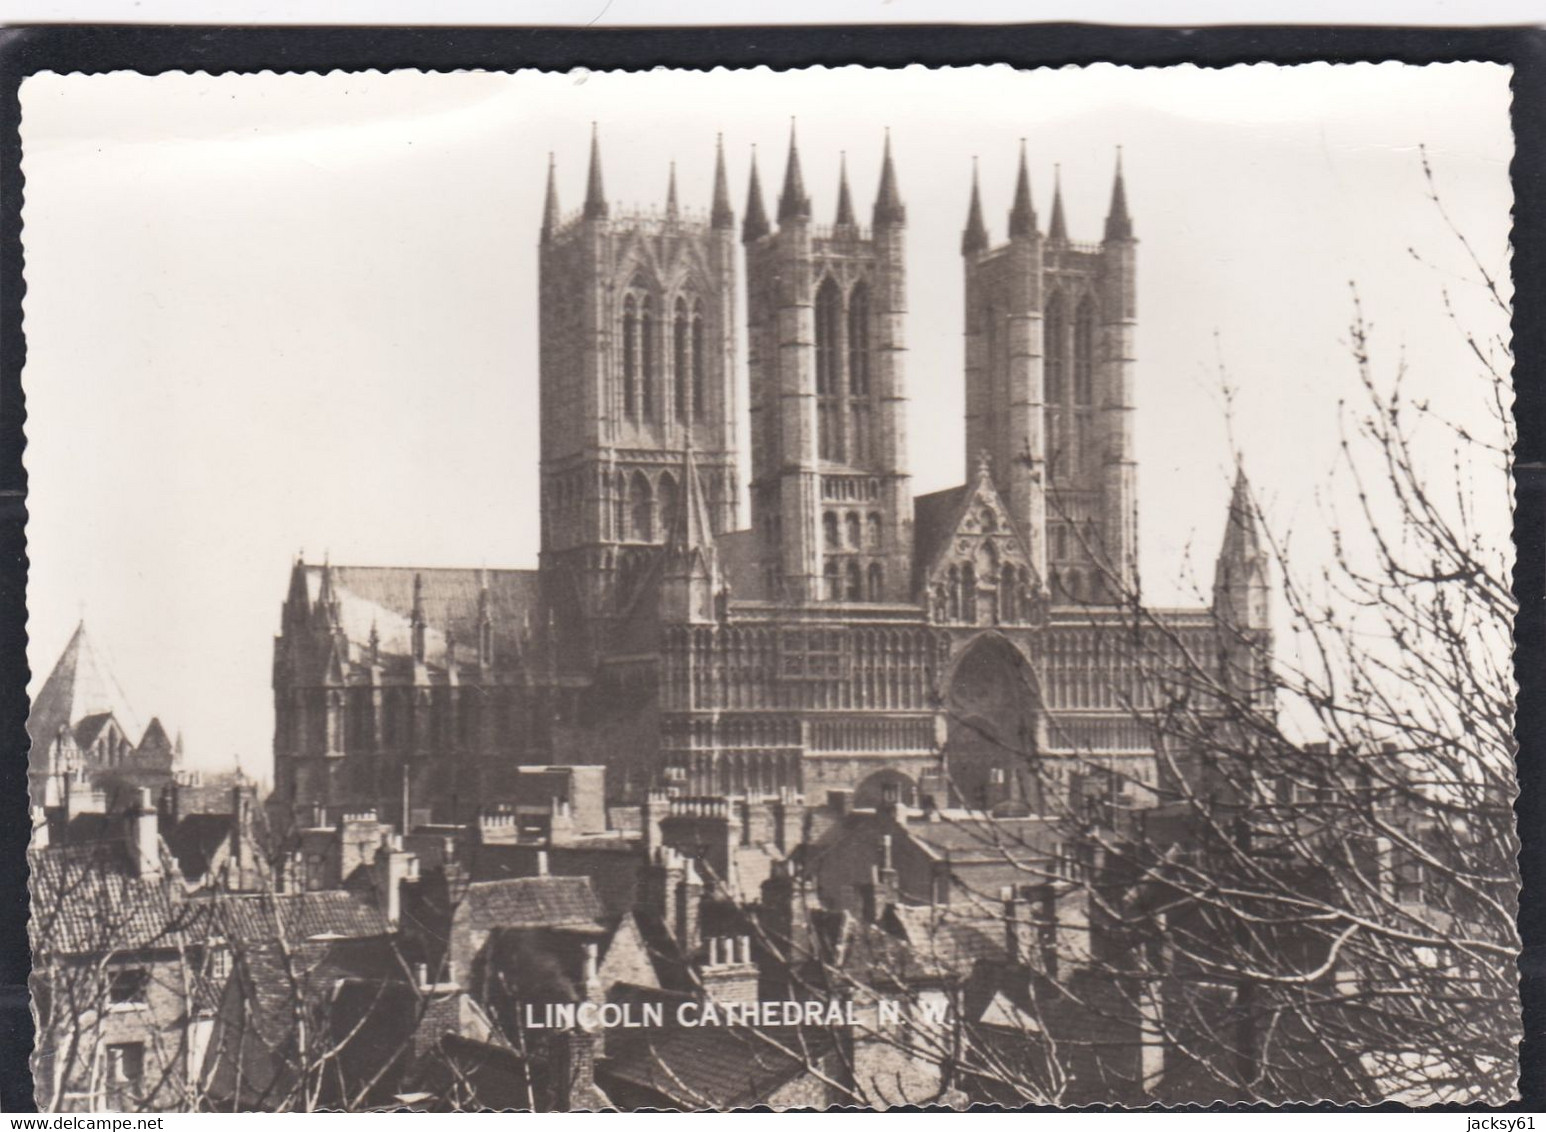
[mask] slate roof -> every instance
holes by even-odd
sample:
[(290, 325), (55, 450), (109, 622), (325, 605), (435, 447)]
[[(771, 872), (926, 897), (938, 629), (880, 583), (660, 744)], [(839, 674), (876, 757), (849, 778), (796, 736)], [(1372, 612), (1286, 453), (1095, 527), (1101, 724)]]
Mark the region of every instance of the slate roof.
[(540, 876), (474, 882), (468, 885), (462, 901), (472, 930), (490, 930), (514, 928), (564, 928), (605, 930), (603, 908), (588, 877)]
[(117, 681), (92, 644), (82, 621), (33, 701), (27, 727), (35, 747), (44, 751), (61, 728), (72, 728), (88, 716), (112, 714), (133, 742), (140, 734), (139, 721)]
[(978, 960), (1004, 961), (1007, 957), (1005, 925), (1001, 919), (986, 915), (957, 912), (949, 906), (922, 906), (894, 905), (887, 911), (887, 920), (894, 924), (920, 963), (943, 972), (966, 975)]
[(369, 938), (390, 933), (390, 926), (377, 906), (351, 892), (340, 890), (280, 894), (223, 895), (208, 902), (228, 939), (253, 942), (284, 939), (290, 941)]
[(36, 951), (78, 955), (134, 950), (182, 947), (203, 938), (207, 921), (201, 908), (184, 901), (172, 871), (160, 880), (143, 880), (129, 873), (123, 844), (107, 842), (73, 848), (30, 851), (32, 907), (29, 930)]
[(516, 657), (529, 619), (532, 632), (537, 632), (537, 572), (532, 570), (339, 566), (299, 565), (295, 568), (303, 573), (308, 600), (314, 604), (320, 595), (324, 569), (331, 570), (331, 582), (346, 636), (363, 650), (375, 625), (383, 657), (411, 657), (415, 578), (421, 579), (426, 662), (443, 667), (446, 659), (446, 628), (453, 632), (458, 663), (476, 663), (478, 654), (480, 596), (486, 583), (496, 663), (508, 663)]
[(685, 1109), (721, 1109), (750, 1106), (763, 1102), (780, 1088), (809, 1071), (809, 1063), (819, 1064), (835, 1050), (835, 1035), (826, 1029), (769, 1028), (761, 1031), (738, 1027), (688, 1027), (663, 1029), (613, 1030), (607, 1036), (607, 1060), (596, 1068), (599, 1081), (610, 1093), (614, 1081), (653, 1091)]
[(112, 712), (101, 712), (86, 716), (75, 724), (73, 731), (76, 744), (83, 750), (90, 747), (99, 737), (110, 721), (115, 718)]

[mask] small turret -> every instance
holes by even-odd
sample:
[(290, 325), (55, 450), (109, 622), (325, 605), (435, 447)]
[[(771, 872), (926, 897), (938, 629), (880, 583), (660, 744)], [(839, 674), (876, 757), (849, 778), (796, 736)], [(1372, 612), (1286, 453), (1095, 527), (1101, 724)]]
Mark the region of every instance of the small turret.
[(1067, 242), (1068, 235), (1061, 190), (1060, 165), (1055, 165), (1054, 184), (1054, 197), (1048, 235), (1049, 240)]
[(668, 184), (665, 208), (665, 216), (668, 221), (678, 221), (680, 213), (678, 197), (675, 161), (673, 159), (669, 166)]
[(767, 235), (770, 231), (770, 226), (763, 200), (754, 147), (749, 180), (747, 208), (742, 231), (743, 242), (750, 243)]
[(725, 165), (722, 135), (718, 135), (716, 143), (716, 155), (715, 174), (711, 215), (711, 226), (716, 229), (731, 229), (734, 224), (734, 215), (731, 207), (727, 174)]
[(1269, 598), (1269, 558), (1259, 531), (1257, 513), (1245, 472), (1241, 468), (1235, 480), (1222, 547), (1216, 563), (1213, 602), (1214, 615), (1224, 624), (1236, 630), (1264, 630), (1270, 627)]
[(851, 228), (856, 224), (846, 169), (846, 152), (840, 156), (840, 170), (838, 203), (835, 221), (835, 226)]
[(544, 244), (550, 240), (560, 221), (560, 208), (556, 185), (556, 168), (553, 154), (549, 153), (548, 173), (545, 204), (541, 232), (541, 239)]
[(791, 122), (790, 143), (783, 187), (779, 199), (777, 217), (780, 227), (792, 221), (809, 220), (811, 213), (811, 203), (804, 187), (794, 126)]
[(1121, 241), (1130, 241), (1134, 239), (1132, 223), (1128, 211), (1122, 167), (1120, 146), (1118, 148), (1111, 202), (1105, 224), (1105, 237), (1106, 242)]
[(1035, 236), (1037, 232), (1037, 219), (1033, 208), (1025, 145), (1022, 138), (1018, 172), (1013, 202), (1009, 217), (1009, 234), (1012, 239), (1027, 238)]
[(419, 664), (425, 661), (426, 622), (423, 604), (423, 583), (421, 574), (415, 573), (413, 585), (413, 599), (410, 620), (412, 659)]
[(981, 202), (977, 163), (974, 156), (973, 164), (971, 194), (967, 222), (963, 231), (961, 249), (963, 255), (972, 255), (986, 250), (989, 245), (989, 238), (984, 221)]
[(906, 221), (906, 210), (900, 196), (891, 150), (889, 129), (885, 137), (881, 178), (873, 215), (873, 224), (875, 228), (904, 226)]
[(610, 214), (604, 191), (599, 138), (594, 122), (593, 127), (586, 199), (584, 206), (584, 216), (588, 219), (604, 219)]

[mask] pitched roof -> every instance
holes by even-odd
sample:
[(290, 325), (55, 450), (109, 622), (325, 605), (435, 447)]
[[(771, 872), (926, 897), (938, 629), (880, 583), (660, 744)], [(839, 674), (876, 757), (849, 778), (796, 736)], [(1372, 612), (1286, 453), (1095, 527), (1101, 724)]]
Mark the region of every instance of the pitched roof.
[(533, 570), (485, 570), (474, 568), (436, 568), (302, 565), (295, 567), (304, 574), (307, 599), (314, 604), (321, 594), (324, 571), (329, 573), (335, 599), (339, 602), (341, 624), (348, 639), (363, 651), (375, 627), (382, 657), (411, 657), (415, 578), (420, 579), (427, 663), (444, 666), (446, 658), (446, 629), (451, 627), (458, 663), (475, 664), (478, 657), (479, 630), (486, 582), (486, 605), (492, 631), (496, 663), (508, 663), (517, 655), (530, 614), (534, 619), (537, 600), (537, 573)]
[(607, 1061), (597, 1069), (604, 1088), (616, 1080), (652, 1091), (686, 1109), (723, 1109), (755, 1105), (769, 1099), (778, 1089), (804, 1074), (831, 1054), (837, 1042), (833, 1033), (827, 1029), (686, 1027), (663, 1029), (615, 1030), (608, 1035)]
[(29, 930), (36, 951), (78, 955), (157, 948), (178, 948), (203, 937), (206, 921), (203, 909), (181, 899), (180, 887), (169, 877), (153, 880), (130, 875), (123, 845), (113, 841), (71, 848), (30, 851), (32, 903)]
[(492, 930), (506, 928), (592, 928), (603, 932), (603, 910), (588, 876), (538, 876), (474, 882), (467, 886), (463, 901), (473, 930)]
[(969, 485), (960, 485), (914, 498), (914, 551), (915, 573), (920, 577), (938, 549), (954, 530), (956, 518), (961, 506), (962, 499), (969, 491)]
[(962, 914), (945, 905), (922, 906), (894, 905), (887, 914), (911, 948), (916, 958), (924, 965), (948, 972), (966, 975), (978, 959), (1001, 961), (1008, 955), (1003, 920), (979, 914)]
[(345, 890), (320, 891), (282, 894), (223, 895), (211, 901), (210, 905), (227, 938), (250, 942), (282, 940), (294, 942), (309, 940), (347, 938), (367, 938), (386, 934), (392, 929), (376, 904)]
[(46, 749), (61, 728), (74, 726), (88, 716), (113, 715), (133, 742), (141, 734), (139, 721), (116, 679), (95, 648), (82, 620), (33, 702), (27, 728), (36, 748)]

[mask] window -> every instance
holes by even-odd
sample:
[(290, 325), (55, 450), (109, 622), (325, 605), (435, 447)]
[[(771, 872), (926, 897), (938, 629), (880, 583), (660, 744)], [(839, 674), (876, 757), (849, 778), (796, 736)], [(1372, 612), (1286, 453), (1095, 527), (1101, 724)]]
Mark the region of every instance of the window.
[(837, 514), (829, 511), (823, 514), (823, 528), (825, 547), (830, 550), (839, 547), (839, 526)]
[(1067, 339), (1062, 299), (1056, 296), (1047, 304), (1045, 330), (1045, 369), (1046, 403), (1053, 405), (1063, 404), (1066, 396), (1067, 362)]
[(975, 567), (971, 562), (966, 562), (962, 568), (961, 575), (962, 598), (961, 603), (961, 614), (964, 621), (975, 624), (977, 620), (977, 577)]
[(674, 530), (676, 522), (679, 494), (676, 482), (668, 472), (661, 475), (659, 490), (662, 536), (669, 538)]
[(648, 542), (653, 540), (653, 505), (652, 490), (649, 482), (642, 472), (635, 472), (630, 482), (629, 491), (630, 537), (633, 542)]
[(623, 332), (622, 337), (623, 389), (624, 411), (629, 418), (637, 416), (638, 343), (639, 339), (638, 328), (637, 299), (631, 294), (624, 299)]
[(691, 330), (691, 378), (692, 400), (691, 414), (693, 421), (701, 421), (704, 416), (705, 394), (706, 337), (701, 305), (696, 305), (694, 312)]
[(883, 574), (881, 564), (872, 562), (868, 569), (868, 599), (873, 602), (883, 601)]
[(881, 542), (881, 519), (879, 513), (871, 513), (868, 517), (868, 536), (867, 547), (872, 550), (879, 549)]
[(848, 313), (848, 351), (850, 391), (855, 396), (868, 396), (870, 392), (871, 366), (870, 331), (870, 310), (869, 289), (862, 283), (855, 286), (850, 297)]
[(646, 296), (640, 304), (639, 327), (639, 341), (640, 375), (639, 394), (640, 416), (646, 420), (654, 420), (657, 346), (656, 340), (657, 330), (652, 300)]
[(861, 520), (857, 513), (851, 512), (846, 515), (845, 525), (847, 537), (847, 545), (852, 549), (858, 549), (861, 545)]
[(840, 372), (839, 337), (841, 332), (842, 300), (837, 284), (829, 276), (817, 291), (815, 311), (816, 380), (818, 397), (818, 455), (823, 459), (837, 461), (845, 459), (842, 403), (840, 399)]
[[(144, 1043), (111, 1043), (105, 1047), (106, 1075), (106, 1086), (113, 1091), (126, 1091), (136, 1096), (143, 1085), (145, 1068)], [(115, 1103), (112, 1107), (128, 1107)]]
[(1079, 305), (1075, 322), (1074, 341), (1074, 394), (1076, 403), (1082, 407), (1093, 404), (1094, 330), (1095, 316), (1093, 303), (1087, 299)]
[(1016, 577), (1014, 567), (1006, 563), (1001, 570), (999, 589), (999, 597), (1000, 615), (1002, 620), (1011, 622), (1018, 619), (1018, 610), (1016, 598)]
[(149, 984), (149, 971), (144, 968), (123, 968), (111, 973), (109, 985), (109, 1005), (115, 1007), (134, 1007), (146, 1005), (146, 996)]
[(863, 600), (862, 579), (861, 569), (858, 563), (851, 561), (847, 568), (847, 581), (846, 596), (848, 601), (855, 602)]
[(614, 538), (620, 541), (627, 537), (629, 512), (628, 503), (628, 484), (627, 477), (621, 472), (616, 476), (614, 495)]
[(838, 563), (829, 557), (824, 566), (824, 579), (827, 599), (836, 601), (841, 599), (841, 587)]
[(692, 390), (692, 363), (690, 351), (691, 337), (687, 305), (684, 299), (677, 298), (673, 323), (673, 380), (675, 396), (675, 416), (680, 423), (689, 420), (689, 395)]

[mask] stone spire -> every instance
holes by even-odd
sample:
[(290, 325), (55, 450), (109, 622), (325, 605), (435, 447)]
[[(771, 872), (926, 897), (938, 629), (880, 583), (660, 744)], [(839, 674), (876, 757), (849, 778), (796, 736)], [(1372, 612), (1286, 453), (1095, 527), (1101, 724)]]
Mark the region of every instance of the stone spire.
[(554, 157), (550, 151), (549, 156), (546, 196), (541, 233), (542, 242), (549, 241), (560, 221), (560, 208), (556, 184), (556, 171)]
[(659, 611), (669, 621), (702, 622), (716, 620), (719, 595), (723, 586), (708, 504), (697, 472), (690, 432), (683, 453), (681, 499), (665, 543), (659, 595)]
[(1237, 473), (1232, 492), (1224, 536), (1216, 565), (1214, 587), (1214, 612), (1221, 620), (1237, 628), (1268, 628), (1268, 606), (1267, 598), (1269, 558), (1259, 527), (1256, 509), (1243, 466)]
[(1105, 241), (1131, 240), (1134, 238), (1132, 224), (1128, 211), (1122, 167), (1121, 148), (1117, 147), (1116, 166), (1110, 207), (1105, 224)]
[(970, 255), (986, 250), (989, 245), (989, 238), (984, 221), (980, 196), (977, 162), (975, 156), (973, 160), (972, 182), (968, 218), (962, 236), (961, 250), (963, 255)]
[(840, 156), (840, 179), (838, 201), (835, 224), (841, 226), (851, 227), (855, 225), (855, 220), (846, 168), (846, 152)]
[(680, 211), (678, 197), (675, 161), (671, 160), (669, 167), (667, 196), (665, 207), (665, 215), (668, 220), (678, 220)]
[(1068, 238), (1064, 209), (1061, 193), (1060, 170), (1060, 165), (1055, 165), (1054, 197), (1048, 235), (1048, 239), (1066, 242)]
[(717, 229), (728, 229), (733, 227), (734, 219), (730, 201), (728, 181), (725, 164), (722, 135), (717, 135), (715, 174), (711, 215), (711, 226)]
[(742, 234), (743, 241), (749, 243), (768, 234), (770, 230), (769, 220), (763, 202), (763, 195), (759, 179), (754, 146), (752, 157), (748, 191), (748, 199)]
[(900, 196), (891, 149), (889, 128), (885, 136), (882, 170), (879, 188), (873, 214), (873, 223), (876, 228), (884, 226), (902, 226), (906, 220), (906, 210)]
[(584, 214), (587, 219), (604, 219), (610, 214), (604, 191), (598, 131), (593, 122), (590, 160)]
[(777, 219), (781, 225), (796, 219), (805, 220), (810, 218), (811, 204), (803, 183), (794, 124), (791, 120), (790, 143), (783, 187), (779, 198)]
[(1026, 155), (1025, 142), (1022, 138), (1021, 143), (1019, 165), (1013, 203), (1009, 216), (1009, 233), (1011, 238), (1032, 236), (1036, 234), (1037, 220), (1032, 203), (1030, 183)]

